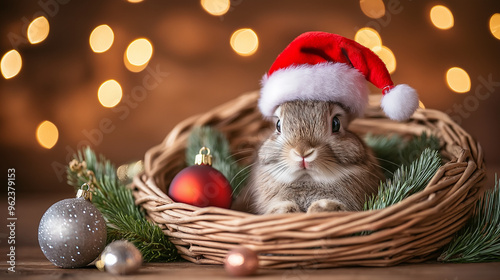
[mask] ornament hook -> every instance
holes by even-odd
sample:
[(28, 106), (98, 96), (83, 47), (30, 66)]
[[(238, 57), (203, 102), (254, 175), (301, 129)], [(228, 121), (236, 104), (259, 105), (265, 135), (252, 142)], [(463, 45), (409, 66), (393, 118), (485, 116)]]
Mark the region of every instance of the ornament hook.
[(203, 151), (206, 151), (206, 154), (207, 156), (210, 155), (210, 149), (206, 147), (202, 147), (199, 152), (199, 154), (202, 154)]
[[(196, 155), (195, 160), (195, 165), (206, 165), (211, 166), (212, 164), (212, 157), (210, 154), (210, 149), (206, 147), (202, 147), (200, 150), (198, 155)], [(204, 150), (207, 153), (203, 153)]]
[[(76, 198), (83, 198), (89, 201), (91, 201), (92, 197), (91, 186), (91, 182), (87, 182), (89, 183), (84, 183), (77, 192)], [(87, 187), (86, 189), (84, 188)]]

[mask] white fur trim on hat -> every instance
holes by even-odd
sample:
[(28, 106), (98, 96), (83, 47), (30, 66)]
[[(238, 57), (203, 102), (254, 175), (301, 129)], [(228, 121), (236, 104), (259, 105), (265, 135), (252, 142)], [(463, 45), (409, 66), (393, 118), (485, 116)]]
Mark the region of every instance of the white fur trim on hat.
[(261, 96), (259, 100), (259, 108), (264, 116), (272, 116), (276, 108), (281, 104), (288, 101), (301, 100), (331, 101), (341, 103), (357, 116), (362, 116), (368, 101), (368, 97), (369, 91), (365, 77), (358, 70), (343, 63), (327, 62), (312, 65), (308, 64), (297, 65), (277, 70), (269, 76), (265, 75), (262, 80)]
[(393, 88), (382, 97), (381, 103), (381, 107), (387, 116), (391, 119), (399, 121), (404, 121), (410, 118), (419, 105), (419, 100), (417, 92), (412, 88), (405, 84), (400, 84)]

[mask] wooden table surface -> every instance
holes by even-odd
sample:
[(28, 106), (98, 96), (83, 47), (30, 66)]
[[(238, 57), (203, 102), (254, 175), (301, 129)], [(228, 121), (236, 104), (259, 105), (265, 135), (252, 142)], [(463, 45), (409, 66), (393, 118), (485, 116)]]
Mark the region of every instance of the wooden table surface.
[[(42, 280), (61, 279), (97, 279), (101, 280), (114, 279), (159, 279), (163, 280), (172, 279), (178, 280), (223, 279), (232, 279), (220, 265), (198, 265), (187, 262), (169, 263), (152, 263), (144, 264), (138, 272), (132, 275), (118, 276), (99, 271), (95, 266), (77, 269), (63, 269), (56, 267), (46, 260), (38, 247), (17, 248), (15, 273), (7, 271), (8, 265), (5, 261), (0, 264), (1, 270), (0, 279), (38, 279)], [(270, 279), (291, 280), (324, 279), (342, 279), (373, 280), (382, 279), (386, 280), (399, 279), (430, 279), (453, 280), (472, 279), (476, 280), (483, 279), (500, 280), (500, 262), (496, 263), (460, 264), (449, 264), (433, 263), (400, 265), (386, 268), (373, 268), (359, 267), (324, 269), (285, 269), (275, 270), (261, 269), (255, 276), (239, 278), (243, 279)]]

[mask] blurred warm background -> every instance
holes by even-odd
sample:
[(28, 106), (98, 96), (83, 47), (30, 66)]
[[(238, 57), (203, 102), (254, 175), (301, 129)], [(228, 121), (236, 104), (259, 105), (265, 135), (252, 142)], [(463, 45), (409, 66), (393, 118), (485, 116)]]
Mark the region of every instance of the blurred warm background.
[[(1, 171), (16, 168), (17, 196), (21, 201), (23, 194), (52, 193), (58, 198), (72, 195), (72, 188), (65, 184), (64, 167), (77, 148), (87, 145), (106, 156), (118, 165), (140, 160), (149, 148), (161, 142), (164, 137), (177, 123), (191, 115), (207, 111), (246, 92), (258, 89), (260, 79), (283, 48), (302, 32), (316, 30), (337, 33), (366, 45), (380, 55), (392, 73), (395, 83), (407, 83), (417, 89), (423, 106), (447, 112), (480, 142), (485, 150), (490, 182), (495, 171), (500, 171), (499, 126), (500, 122), (500, 3), (496, 0), (472, 1), (351, 0), (279, 1), (257, 0), (168, 0), (119, 0), (97, 1), (44, 0), (40, 1), (0, 1), (0, 53), (1, 57), (0, 98)], [(58, 199), (47, 201), (47, 208)]]

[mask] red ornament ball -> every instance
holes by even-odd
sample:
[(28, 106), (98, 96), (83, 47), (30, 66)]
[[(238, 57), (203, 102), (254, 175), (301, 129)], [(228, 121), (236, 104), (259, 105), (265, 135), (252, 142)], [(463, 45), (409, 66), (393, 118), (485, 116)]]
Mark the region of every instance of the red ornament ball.
[(193, 165), (184, 169), (176, 175), (170, 185), (168, 195), (172, 200), (200, 207), (214, 206), (228, 209), (231, 205), (232, 199), (232, 189), (229, 182), (222, 173), (208, 165)]
[(253, 274), (257, 271), (259, 264), (258, 256), (256, 252), (248, 248), (244, 247), (238, 247), (230, 250), (227, 255), (224, 261), (224, 267), (227, 273), (233, 276), (248, 276)]

